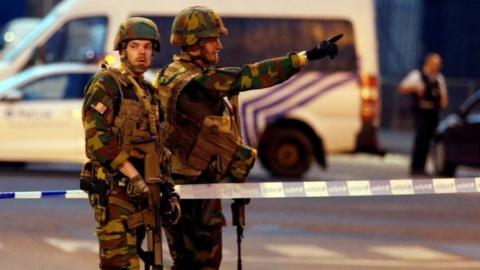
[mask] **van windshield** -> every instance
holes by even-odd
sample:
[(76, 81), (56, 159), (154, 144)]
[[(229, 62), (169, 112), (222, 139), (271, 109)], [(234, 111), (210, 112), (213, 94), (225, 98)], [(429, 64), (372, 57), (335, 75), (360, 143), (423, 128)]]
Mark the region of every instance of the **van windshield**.
[(41, 20), (39, 18), (31, 17), (21, 17), (10, 20), (7, 24), (3, 30), (0, 39), (0, 50), (6, 51), (17, 44), (28, 34), (36, 27)]
[(54, 10), (47, 16), (28, 34), (15, 46), (5, 52), (4, 57), (1, 59), (2, 61), (11, 62), (15, 59), (24, 51), (30, 46), (35, 43), (36, 40), (55, 23), (58, 19), (60, 14), (57, 10)]
[(36, 55), (38, 63), (76, 62), (93, 62), (104, 55), (104, 48), (108, 23), (108, 19), (104, 16), (79, 18), (76, 18), (66, 22), (51, 35), (43, 44), (38, 42), (42, 34), (53, 26), (55, 22), (59, 19), (58, 12), (52, 12), (29, 34), (14, 48), (6, 52), (5, 56), (3, 60), (9, 62), (14, 61), (20, 54), (34, 45), (38, 51), (39, 55)]

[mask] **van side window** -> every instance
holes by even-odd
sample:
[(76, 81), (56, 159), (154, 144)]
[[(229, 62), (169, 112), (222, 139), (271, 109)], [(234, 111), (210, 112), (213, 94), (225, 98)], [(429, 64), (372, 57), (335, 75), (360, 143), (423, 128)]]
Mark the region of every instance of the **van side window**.
[(220, 64), (224, 66), (238, 66), (246, 63), (250, 63), (264, 59), (278, 56), (282, 56), (289, 52), (311, 49), (315, 44), (320, 42), (327, 38), (332, 37), (340, 33), (344, 34), (343, 38), (338, 42), (340, 53), (335, 57), (335, 61), (316, 61), (306, 66), (306, 69), (330, 72), (347, 71), (356, 71), (357, 67), (353, 32), (353, 28), (351, 22), (343, 20), (309, 19), (260, 18), (233, 18), (225, 17), (224, 22), (230, 33), (229, 35), (222, 39), (223, 47)]
[(94, 74), (60, 74), (38, 79), (23, 86), (19, 89), (22, 93), (22, 100), (52, 100), (75, 99), (79, 99), (83, 97), (83, 88), (87, 83), (89, 79)]
[[(332, 19), (303, 19), (269, 18), (246, 18), (222, 17), (226, 26), (229, 30), (229, 35), (221, 39), (223, 46), (221, 54), (220, 66), (236, 66), (278, 56), (283, 56), (292, 51), (300, 51), (312, 48), (315, 44), (340, 33), (345, 35), (338, 43), (340, 53), (336, 56), (335, 61), (316, 61), (305, 67), (310, 70), (316, 70), (329, 72), (348, 71), (357, 71), (357, 62), (355, 49), (353, 27), (351, 21)], [(152, 19), (159, 26), (162, 48), (160, 54), (155, 55), (153, 68), (159, 68), (171, 62), (173, 53), (178, 53), (180, 49), (171, 45), (169, 41), (173, 17), (157, 17), (138, 14), (140, 16)]]
[(45, 44), (41, 50), (43, 61), (46, 63), (65, 62), (93, 62), (104, 55), (103, 47), (104, 48), (107, 30), (107, 17), (89, 17), (87, 18), (80, 18), (72, 20), (63, 25)]

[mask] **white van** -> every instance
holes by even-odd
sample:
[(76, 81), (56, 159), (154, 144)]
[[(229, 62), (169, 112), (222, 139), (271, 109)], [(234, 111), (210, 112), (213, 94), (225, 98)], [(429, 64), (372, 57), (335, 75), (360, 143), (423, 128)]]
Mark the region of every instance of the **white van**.
[[(259, 148), (260, 159), (264, 166), (276, 175), (296, 177), (302, 175), (310, 166), (314, 158), (325, 167), (327, 153), (377, 150), (377, 130), (379, 123), (378, 59), (374, 7), (374, 0), (298, 0), (293, 2), (288, 0), (268, 0), (219, 1), (209, 0), (200, 3), (218, 11), (231, 34), (222, 39), (223, 47), (220, 65), (235, 66), (310, 48), (316, 43), (342, 32), (344, 36), (339, 42), (339, 55), (332, 61), (324, 59), (314, 63), (284, 84), (261, 91), (252, 91), (240, 94), (240, 113), (242, 117), (242, 130), (247, 143)], [(90, 62), (105, 57), (107, 61), (119, 63), (112, 45), (115, 33), (119, 24), (129, 16), (149, 17), (159, 24), (162, 41), (162, 50), (155, 58), (154, 69), (158, 69), (170, 62), (172, 53), (179, 51), (168, 43), (173, 17), (183, 8), (199, 4), (199, 1), (127, 0), (64, 0), (14, 49), (9, 51), (0, 62), (0, 80), (32, 65), (61, 62)], [(85, 157), (78, 157), (79, 162)]]
[(73, 63), (60, 63), (33, 67), (27, 69), (7, 79), (0, 82), (0, 161), (19, 162), (61, 162), (76, 163), (85, 160), (84, 141), (84, 133), (81, 121), (81, 108), (84, 86), (98, 70), (98, 66)]

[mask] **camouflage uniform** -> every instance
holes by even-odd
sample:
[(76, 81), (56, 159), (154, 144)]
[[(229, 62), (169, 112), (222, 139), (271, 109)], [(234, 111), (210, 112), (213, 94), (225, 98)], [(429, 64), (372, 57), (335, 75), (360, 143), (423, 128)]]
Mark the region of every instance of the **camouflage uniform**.
[[(223, 138), (215, 135), (221, 129), (232, 130), (227, 136), (233, 146), (237, 146), (241, 140), (236, 109), (234, 105), (238, 92), (269, 87), (283, 82), (298, 72), (307, 61), (304, 55), (292, 53), (284, 57), (280, 57), (238, 67), (219, 68), (214, 66), (204, 68), (195, 63), (194, 59), (185, 51), (173, 57), (173, 61), (159, 73), (154, 83), (159, 90), (162, 103), (166, 108), (166, 118), (169, 148), (173, 151), (172, 177), (177, 184), (207, 183), (225, 178), (234, 178), (235, 170), (240, 172), (240, 176), (247, 176), (249, 168), (239, 167), (231, 169), (236, 157), (221, 156), (220, 152), (209, 155), (204, 160), (191, 149), (202, 149), (202, 154), (227, 148), (228, 141), (217, 143)], [(182, 215), (178, 224), (165, 228), (171, 254), (174, 260), (174, 269), (219, 269), (222, 257), (221, 225), (225, 225), (220, 199), (213, 200), (193, 200), (181, 201)], [(196, 44), (201, 38), (222, 36), (228, 33), (217, 13), (206, 7), (192, 7), (181, 11), (174, 20), (170, 42), (175, 45), (186, 46)], [(211, 133), (203, 137), (201, 135), (203, 129), (212, 116), (223, 120), (210, 127)], [(234, 155), (241, 155), (242, 151), (237, 151)], [(205, 167), (205, 160), (210, 163)], [(209, 138), (210, 134), (215, 139)]]
[[(100, 196), (106, 196), (106, 201), (103, 206), (99, 201), (99, 197), (94, 194), (89, 194), (90, 201), (95, 211), (95, 218), (97, 222), (96, 234), (99, 240), (100, 269), (139, 269), (139, 261), (137, 251), (137, 237), (135, 231), (128, 228), (126, 221), (128, 217), (142, 209), (141, 203), (127, 196), (126, 186), (128, 179), (118, 171), (119, 165), (127, 160), (131, 162), (142, 176), (144, 170), (142, 157), (135, 154), (132, 150), (132, 141), (158, 136), (158, 131), (161, 118), (161, 106), (155, 88), (141, 77), (132, 73), (132, 67), (126, 59), (122, 59), (120, 68), (104, 68), (95, 75), (87, 84), (83, 106), (83, 123), (85, 131), (87, 157), (92, 161), (94, 168), (94, 180), (104, 181), (108, 186), (109, 192)], [(142, 18), (130, 18), (120, 26), (115, 42), (115, 50), (122, 50), (128, 41), (132, 39), (148, 39), (152, 41), (153, 47), (157, 52), (160, 48), (158, 31), (156, 25), (152, 21)]]

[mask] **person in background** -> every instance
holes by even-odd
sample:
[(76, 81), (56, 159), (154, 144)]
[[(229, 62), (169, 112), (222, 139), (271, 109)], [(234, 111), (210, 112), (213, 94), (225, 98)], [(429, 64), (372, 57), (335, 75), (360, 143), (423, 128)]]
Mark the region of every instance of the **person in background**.
[(448, 104), (448, 94), (445, 79), (441, 72), (442, 64), (442, 57), (437, 53), (430, 53), (425, 58), (422, 70), (413, 70), (399, 83), (399, 93), (404, 94), (411, 95), (413, 100), (413, 111), (415, 126), (415, 135), (413, 147), (411, 154), (411, 159), (410, 172), (412, 176), (429, 177), (425, 170), (425, 166), (429, 150), (430, 143), (439, 120), (440, 112), (446, 108)]

